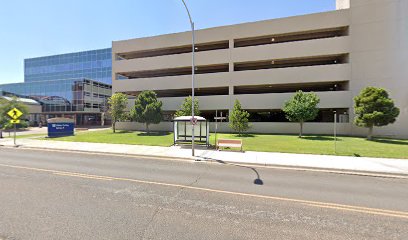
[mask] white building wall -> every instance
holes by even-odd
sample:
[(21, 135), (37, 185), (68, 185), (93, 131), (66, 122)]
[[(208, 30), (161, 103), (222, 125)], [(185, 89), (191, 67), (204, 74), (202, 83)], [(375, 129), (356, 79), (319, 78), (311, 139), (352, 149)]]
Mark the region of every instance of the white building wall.
[(350, 0), (336, 0), (336, 8), (337, 10), (346, 9), (350, 8)]
[[(352, 37), (350, 58), (352, 66), (352, 80), (350, 84), (352, 95), (358, 95), (362, 88), (367, 86), (382, 87), (389, 91), (390, 97), (394, 99), (396, 104), (400, 108), (401, 113), (396, 123), (385, 127), (375, 128), (374, 133), (379, 135), (408, 138), (408, 64), (408, 0), (351, 0), (350, 19), (351, 19), (350, 34)], [(356, 133), (365, 133), (367, 129), (361, 129), (353, 126), (352, 131)]]
[[(353, 114), (353, 97), (359, 94), (362, 88), (369, 86), (386, 88), (402, 112), (395, 125), (374, 129), (377, 135), (408, 138), (408, 66), (408, 0), (336, 0), (336, 7), (343, 10), (250, 23), (207, 29), (197, 31), (197, 43), (230, 40), (230, 49), (197, 53), (198, 64), (225, 63), (230, 64), (230, 72), (197, 75), (196, 87), (229, 87), (229, 95), (217, 96), (199, 97), (202, 110), (232, 109), (235, 98), (241, 100), (242, 105), (248, 109), (277, 108), (292, 95), (290, 94), (233, 95), (233, 86), (338, 81), (349, 81), (349, 90), (341, 92), (318, 92), (322, 99), (320, 107), (329, 108), (348, 108)], [(183, 76), (122, 80), (115, 80), (115, 72), (189, 66), (191, 54), (172, 55), (125, 61), (113, 61), (113, 92), (190, 88), (191, 84), (191, 76)], [(234, 62), (254, 61), (278, 58), (290, 58), (347, 53), (349, 53), (349, 63), (335, 65), (286, 68), (236, 72), (232, 71)], [(343, 27), (349, 25), (349, 36), (333, 38), (237, 48), (233, 48), (233, 39), (293, 32), (309, 31), (325, 28)], [(152, 37), (113, 42), (113, 54), (142, 50), (187, 45), (191, 44), (190, 31)], [(296, 124), (288, 123), (254, 123), (252, 131), (284, 133), (293, 133), (297, 131)], [(311, 133), (332, 133), (331, 123), (309, 123)], [(184, 98), (164, 98), (164, 110), (176, 110)], [(357, 127), (350, 123), (344, 125), (342, 134), (361, 135), (368, 131)], [(352, 113), (350, 120), (352, 122), (354, 117)]]

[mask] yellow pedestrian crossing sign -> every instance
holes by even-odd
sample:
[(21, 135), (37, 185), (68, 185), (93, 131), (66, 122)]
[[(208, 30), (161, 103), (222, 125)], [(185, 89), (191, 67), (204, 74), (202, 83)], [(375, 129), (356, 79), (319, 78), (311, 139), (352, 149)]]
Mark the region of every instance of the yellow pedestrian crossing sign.
[(23, 114), (19, 109), (15, 108), (14, 108), (7, 113), (12, 119), (16, 120), (22, 116)]
[(10, 120), (10, 123), (15, 124), (19, 124), (20, 122), (20, 120)]

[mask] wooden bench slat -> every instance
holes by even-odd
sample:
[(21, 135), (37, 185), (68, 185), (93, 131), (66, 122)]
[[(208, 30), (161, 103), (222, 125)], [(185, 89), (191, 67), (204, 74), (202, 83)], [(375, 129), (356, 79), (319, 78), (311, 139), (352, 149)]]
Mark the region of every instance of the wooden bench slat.
[(217, 142), (217, 149), (219, 149), (219, 147), (227, 147), (240, 148), (242, 152), (242, 150), (243, 144), (241, 139), (218, 139)]

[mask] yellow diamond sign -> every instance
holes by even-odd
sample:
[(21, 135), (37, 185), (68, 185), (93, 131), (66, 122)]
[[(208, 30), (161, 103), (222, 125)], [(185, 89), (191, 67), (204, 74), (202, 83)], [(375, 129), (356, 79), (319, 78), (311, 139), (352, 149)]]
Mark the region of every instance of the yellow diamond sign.
[(24, 114), (19, 110), (20, 109), (14, 108), (7, 113), (12, 119), (16, 120)]
[(20, 122), (20, 120), (10, 120), (10, 123), (15, 124), (19, 124)]

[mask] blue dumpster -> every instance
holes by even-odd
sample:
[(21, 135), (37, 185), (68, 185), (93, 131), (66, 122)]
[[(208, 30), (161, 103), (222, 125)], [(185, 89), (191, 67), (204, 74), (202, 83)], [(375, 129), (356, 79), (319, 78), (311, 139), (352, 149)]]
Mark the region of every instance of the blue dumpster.
[(53, 138), (57, 137), (72, 136), (74, 135), (74, 130), (75, 126), (74, 121), (73, 119), (65, 118), (51, 118), (53, 119), (48, 119), (47, 123), (48, 129), (48, 137)]

